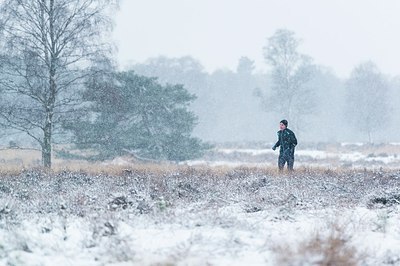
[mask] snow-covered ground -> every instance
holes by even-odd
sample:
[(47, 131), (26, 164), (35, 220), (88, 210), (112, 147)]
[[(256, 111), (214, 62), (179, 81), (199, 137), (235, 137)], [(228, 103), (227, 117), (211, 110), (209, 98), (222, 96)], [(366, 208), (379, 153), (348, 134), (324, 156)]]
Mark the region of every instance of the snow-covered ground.
[[(321, 167), (334, 169), (339, 168), (364, 168), (371, 169), (381, 167), (395, 169), (399, 168), (400, 164), (400, 146), (396, 143), (382, 144), (378, 145), (358, 143), (341, 143), (337, 144), (325, 144), (320, 147), (316, 147), (316, 145), (308, 145), (297, 147), (295, 154), (295, 165), (298, 167)], [(183, 164), (192, 165), (225, 166), (236, 167), (240, 166), (261, 167), (276, 166), (279, 152), (268, 147), (274, 145), (271, 143), (250, 148), (219, 145), (209, 152), (201, 159), (185, 162)]]
[(3, 174), (0, 184), (0, 265), (400, 265), (400, 172), (376, 170), (321, 170), (303, 169), (291, 174), (279, 174), (273, 170), (254, 168), (217, 168), (167, 167), (154, 170), (149, 166), (147, 170), (124, 169), (117, 175), (76, 173), (72, 172), (48, 173), (37, 171), (26, 171), (16, 175)]
[[(371, 210), (363, 207), (351, 209), (333, 209), (306, 211), (266, 210), (248, 214), (239, 206), (234, 204), (216, 210), (190, 211), (190, 206), (180, 211), (181, 217), (172, 217), (167, 213), (159, 217), (131, 217), (131, 219), (116, 219), (112, 225), (115, 231), (111, 233), (109, 228), (96, 220), (80, 217), (70, 217), (64, 220), (60, 216), (46, 215), (25, 221), (13, 230), (1, 229), (2, 255), (2, 265), (165, 265), (169, 263), (173, 265), (282, 265), (281, 263), (292, 265), (321, 265), (327, 251), (323, 249), (336, 244), (329, 238), (337, 234), (338, 240), (343, 241), (338, 247), (338, 253), (348, 249), (352, 253), (346, 259), (367, 265), (400, 265), (400, 231), (399, 227), (400, 213), (398, 208), (387, 210)], [(320, 249), (300, 250), (305, 244), (318, 240), (322, 242)], [(349, 265), (340, 263), (331, 265)], [(94, 231), (97, 225), (99, 232)]]

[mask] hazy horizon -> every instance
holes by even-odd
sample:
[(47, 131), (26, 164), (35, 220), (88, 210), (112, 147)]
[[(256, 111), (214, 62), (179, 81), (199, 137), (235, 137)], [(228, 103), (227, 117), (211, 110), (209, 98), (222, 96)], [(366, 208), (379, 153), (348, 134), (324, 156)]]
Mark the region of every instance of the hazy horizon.
[(121, 1), (121, 8), (117, 14), (115, 22), (114, 39), (118, 49), (117, 56), (119, 64), (123, 66), (144, 62), (148, 58), (162, 56), (173, 57), (192, 56), (201, 62), (208, 73), (223, 68), (234, 70), (241, 56), (246, 56), (255, 61), (257, 71), (265, 71), (267, 67), (264, 61), (262, 48), (277, 29), (285, 28), (295, 32), (297, 38), (301, 39), (300, 51), (312, 57), (315, 63), (331, 68), (334, 73), (342, 78), (348, 77), (352, 69), (360, 63), (370, 60), (374, 61), (384, 74), (399, 75), (398, 64), (400, 40), (395, 34), (400, 25), (400, 18), (398, 14), (400, 7), (400, 1), (390, 0), (384, 2), (371, 0), (337, 1), (319, 1), (315, 0), (295, 1), (288, 0), (278, 1), (265, 1), (257, 0), (250, 2), (241, 0), (201, 1), (187, 1), (181, 0), (159, 1), (154, 0), (144, 1)]

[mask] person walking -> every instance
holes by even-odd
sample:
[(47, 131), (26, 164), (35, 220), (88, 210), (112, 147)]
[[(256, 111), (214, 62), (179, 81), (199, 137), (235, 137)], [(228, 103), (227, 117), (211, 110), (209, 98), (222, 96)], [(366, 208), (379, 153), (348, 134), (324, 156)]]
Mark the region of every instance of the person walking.
[(293, 171), (294, 163), (294, 153), (297, 142), (296, 136), (292, 130), (288, 129), (288, 120), (281, 120), (279, 125), (280, 129), (277, 133), (278, 137), (278, 141), (276, 143), (272, 148), (274, 151), (278, 147), (280, 147), (280, 151), (278, 161), (278, 167), (281, 172), (287, 162), (287, 167), (289, 171)]

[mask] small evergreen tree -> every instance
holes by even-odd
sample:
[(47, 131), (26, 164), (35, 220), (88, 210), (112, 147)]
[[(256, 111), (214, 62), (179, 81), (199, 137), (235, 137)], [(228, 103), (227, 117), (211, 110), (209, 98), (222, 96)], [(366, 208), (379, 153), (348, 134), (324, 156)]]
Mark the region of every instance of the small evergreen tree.
[(86, 115), (78, 119), (78, 123), (64, 125), (72, 131), (75, 137), (75, 143), (78, 149), (84, 149), (94, 152), (92, 159), (107, 159), (133, 152), (136, 156), (148, 159), (179, 161), (200, 157), (208, 146), (199, 139), (191, 136), (197, 117), (188, 110), (189, 104), (196, 98), (181, 85), (159, 84), (156, 79), (137, 75), (132, 71), (126, 72), (114, 73), (90, 79), (87, 83), (87, 89), (83, 98), (90, 103)]

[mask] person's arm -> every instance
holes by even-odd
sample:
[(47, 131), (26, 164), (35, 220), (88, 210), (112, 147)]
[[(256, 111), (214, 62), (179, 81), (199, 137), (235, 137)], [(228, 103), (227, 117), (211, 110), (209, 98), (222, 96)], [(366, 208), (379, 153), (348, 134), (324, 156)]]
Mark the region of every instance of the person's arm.
[(271, 148), (274, 150), (278, 147), (280, 146), (280, 141), (279, 132), (278, 135), (278, 140), (274, 146)]
[(293, 131), (292, 134), (292, 143), (293, 147), (297, 146), (298, 142), (297, 143), (297, 139)]

